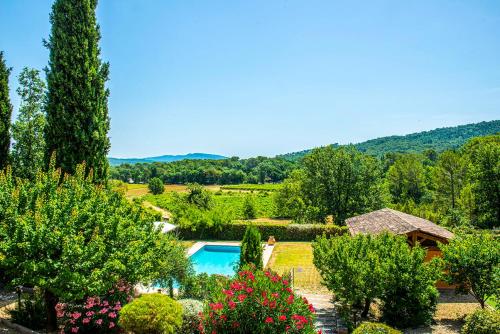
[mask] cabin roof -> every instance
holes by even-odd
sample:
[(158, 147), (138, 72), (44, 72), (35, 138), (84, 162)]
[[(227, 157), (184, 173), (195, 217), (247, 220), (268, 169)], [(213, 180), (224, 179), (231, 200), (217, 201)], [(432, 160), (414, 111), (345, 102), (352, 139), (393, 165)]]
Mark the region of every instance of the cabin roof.
[(379, 234), (383, 232), (390, 232), (398, 235), (411, 233), (412, 232), (420, 232), (428, 234), (438, 238), (449, 240), (455, 235), (443, 227), (441, 227), (428, 220), (388, 208), (384, 208), (379, 210), (350, 218), (345, 221), (351, 234), (351, 235), (362, 234)]

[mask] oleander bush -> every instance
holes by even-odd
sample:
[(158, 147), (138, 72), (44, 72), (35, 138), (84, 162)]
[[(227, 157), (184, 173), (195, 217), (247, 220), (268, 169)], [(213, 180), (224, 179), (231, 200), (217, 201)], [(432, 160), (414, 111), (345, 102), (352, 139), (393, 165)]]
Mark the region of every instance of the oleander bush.
[(136, 334), (173, 334), (178, 332), (182, 325), (182, 307), (180, 303), (165, 295), (157, 293), (155, 294), (145, 294), (134, 300), (121, 309), (119, 324), (124, 330)]
[(119, 282), (113, 289), (109, 290), (107, 294), (100, 297), (96, 296), (87, 298), (83, 304), (74, 304), (58, 303), (56, 306), (57, 316), (62, 327), (62, 333), (120, 333), (121, 329), (118, 325), (120, 315), (120, 311), (131, 299), (131, 295), (133, 291), (131, 286), (123, 282)]
[(180, 330), (180, 334), (199, 334), (200, 332), (199, 330), (200, 318), (199, 314), (203, 311), (203, 304), (201, 301), (194, 299), (182, 299), (177, 301), (182, 305), (183, 310), (182, 319), (182, 326)]
[(256, 334), (273, 333), (315, 333), (314, 326), (315, 311), (313, 307), (307, 300), (296, 295), (291, 288), (289, 280), (276, 274), (269, 270), (263, 271), (256, 270), (254, 266), (246, 266), (225, 286), (212, 292), (210, 300), (205, 307), (200, 328), (204, 333), (252, 333)]
[(353, 331), (353, 334), (401, 334), (401, 332), (385, 324), (381, 323), (367, 322), (365, 322), (361, 324)]
[(500, 311), (496, 310), (486, 309), (478, 309), (473, 313), (467, 316), (465, 323), (462, 329), (462, 334), (485, 334), (500, 333)]

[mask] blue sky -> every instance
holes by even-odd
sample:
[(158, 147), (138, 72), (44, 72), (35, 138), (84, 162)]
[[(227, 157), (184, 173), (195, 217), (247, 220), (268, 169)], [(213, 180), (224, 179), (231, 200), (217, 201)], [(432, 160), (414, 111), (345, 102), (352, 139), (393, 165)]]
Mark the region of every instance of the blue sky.
[[(111, 157), (141, 157), (164, 154), (203, 152), (242, 157), (279, 154), (334, 143), (357, 142), (386, 135), (403, 134), (436, 128), (500, 118), (500, 1), (445, 1), (280, 1), (276, 0), (228, 1), (101, 0), (98, 9), (102, 38), (102, 58), (111, 64), (109, 109), (111, 118)], [(0, 50), (4, 50), (8, 64), (14, 68), (11, 78), (11, 97), (16, 111), (19, 104), (15, 91), (19, 71), (24, 65), (41, 69), (47, 64), (48, 53), (41, 43), (51, 30), (48, 20), (52, 0), (0, 0)]]

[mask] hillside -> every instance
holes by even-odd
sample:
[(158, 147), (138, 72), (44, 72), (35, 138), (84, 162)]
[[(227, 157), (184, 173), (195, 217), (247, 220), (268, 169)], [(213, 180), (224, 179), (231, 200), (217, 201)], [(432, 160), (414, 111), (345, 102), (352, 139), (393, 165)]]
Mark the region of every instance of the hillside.
[(226, 159), (226, 157), (219, 155), (203, 153), (191, 153), (183, 155), (165, 155), (153, 157), (141, 158), (115, 158), (109, 157), (108, 159), (112, 167), (127, 163), (130, 164), (142, 163), (159, 162), (171, 162), (185, 160), (215, 160)]
[[(414, 133), (402, 136), (390, 136), (378, 138), (355, 144), (354, 145), (361, 151), (374, 156), (381, 156), (389, 152), (421, 152), (429, 149), (433, 149), (439, 152), (444, 150), (458, 147), (462, 145), (469, 139), (473, 137), (482, 136), (498, 133), (500, 132), (500, 120), (476, 123), (451, 127), (440, 128), (428, 131)], [(310, 150), (303, 151), (285, 154), (278, 156), (289, 160), (297, 160), (307, 154)]]

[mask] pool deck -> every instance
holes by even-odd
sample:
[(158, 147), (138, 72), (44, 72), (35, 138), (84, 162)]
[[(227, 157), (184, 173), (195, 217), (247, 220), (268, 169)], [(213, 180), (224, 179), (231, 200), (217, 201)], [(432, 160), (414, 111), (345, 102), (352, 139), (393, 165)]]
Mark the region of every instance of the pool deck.
[[(220, 246), (240, 246), (242, 242), (211, 242), (199, 241), (201, 242), (196, 242), (194, 245), (189, 248), (187, 252), (188, 256), (191, 256), (198, 251), (203, 247), (207, 245)], [(264, 245), (263, 256), (263, 267), (267, 267), (266, 266), (272, 254), (274, 247), (274, 245), (270, 245), (266, 244)]]

